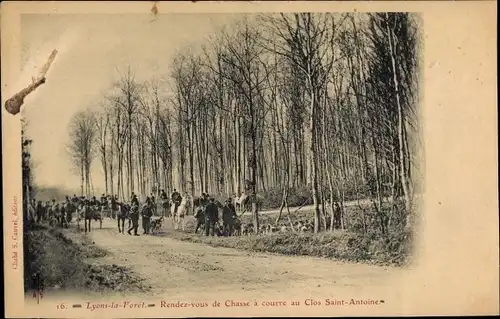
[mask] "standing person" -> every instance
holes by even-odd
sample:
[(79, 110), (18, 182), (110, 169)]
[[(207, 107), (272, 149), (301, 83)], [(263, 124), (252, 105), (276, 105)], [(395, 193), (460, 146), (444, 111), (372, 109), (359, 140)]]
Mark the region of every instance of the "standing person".
[(155, 198), (154, 194), (151, 194), (150, 196), (151, 200), (151, 204), (152, 212), (155, 216), (157, 211), (156, 201), (155, 203)]
[(116, 195), (114, 196), (116, 197), (110, 196), (109, 205), (110, 203), (111, 217), (114, 219), (116, 217), (116, 213), (118, 209), (118, 199)]
[[(102, 194), (100, 199), (99, 202), (100, 209), (102, 217), (103, 215), (104, 217), (104, 213), (106, 210), (108, 205), (107, 198), (105, 195), (106, 194)], [(110, 214), (109, 210), (108, 213), (106, 217), (111, 217)]]
[(92, 205), (95, 209), (97, 205), (98, 206), (99, 206), (99, 202), (97, 200), (95, 196), (93, 196), (91, 202), (91, 207)]
[[(162, 209), (162, 216), (168, 215), (168, 214), (167, 209), (168, 211), (168, 197), (164, 189), (161, 190), (160, 198)], [(166, 212), (167, 212), (167, 214), (165, 214)]]
[(224, 233), (228, 235), (229, 236), (231, 236), (233, 232), (233, 222), (236, 217), (236, 211), (234, 206), (231, 202), (231, 198), (228, 198), (225, 202), (225, 204), (223, 208), (223, 225)]
[(43, 211), (44, 209), (41, 201), (40, 200), (37, 202), (36, 209), (36, 222), (40, 223), (42, 221), (43, 217)]
[(209, 236), (209, 231), (212, 237), (213, 236), (214, 236), (215, 227), (216, 223), (218, 220), (218, 208), (214, 201), (214, 198), (210, 198), (208, 203), (205, 209), (205, 236)]
[(152, 205), (151, 200), (148, 196), (145, 202), (141, 209), (142, 221), (143, 230), (144, 230), (143, 234), (149, 234), (151, 218), (152, 216)]
[(132, 236), (131, 231), (134, 230), (134, 234), (135, 236), (139, 236), (138, 232), (139, 222), (139, 209), (138, 205), (132, 204), (130, 212), (130, 221), (132, 222), (132, 226), (130, 226), (128, 230), (128, 234)]
[(204, 208), (203, 206), (200, 206), (196, 208), (195, 216), (194, 216), (197, 221), (197, 224), (195, 230), (195, 234), (197, 233), (198, 229), (199, 229), (204, 225), (205, 221), (205, 217)]

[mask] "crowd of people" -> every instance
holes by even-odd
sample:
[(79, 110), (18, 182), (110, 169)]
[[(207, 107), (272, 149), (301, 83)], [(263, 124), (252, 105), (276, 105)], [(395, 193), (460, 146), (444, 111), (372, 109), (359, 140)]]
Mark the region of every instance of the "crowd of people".
[[(175, 188), (169, 197), (163, 188), (159, 195), (159, 203), (157, 203), (154, 194), (147, 195), (142, 206), (136, 193), (132, 193), (129, 201), (120, 201), (117, 195), (110, 195), (102, 194), (99, 199), (94, 196), (78, 196), (74, 194), (71, 198), (67, 195), (64, 201), (58, 202), (54, 199), (45, 202), (33, 198), (30, 207), (30, 216), (35, 222), (48, 221), (61, 227), (68, 227), (73, 218), (73, 214), (77, 213), (77, 218), (85, 218), (78, 215), (86, 206), (95, 214), (88, 218), (98, 219), (102, 220), (103, 216), (121, 220), (129, 220), (127, 234), (138, 236), (139, 220), (142, 216), (143, 234), (150, 234), (151, 228), (152, 216), (173, 217), (181, 203), (183, 198)], [(192, 200), (194, 216), (197, 220), (196, 233), (203, 225), (205, 236), (219, 234), (229, 236), (233, 235), (235, 222), (238, 218), (233, 200), (229, 198), (222, 204), (213, 197), (204, 193)], [(185, 193), (184, 198), (189, 199), (189, 195)], [(222, 216), (219, 216), (219, 208), (222, 212)], [(158, 208), (162, 210), (158, 215)]]

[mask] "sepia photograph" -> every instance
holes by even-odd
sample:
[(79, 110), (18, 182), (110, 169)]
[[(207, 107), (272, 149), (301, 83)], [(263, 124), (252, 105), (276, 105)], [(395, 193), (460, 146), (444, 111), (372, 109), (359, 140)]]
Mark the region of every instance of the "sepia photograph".
[[(404, 266), (411, 257), (423, 165), (418, 155), (421, 150), (419, 111), (419, 51), (422, 45), (419, 14), (381, 13), (167, 14), (137, 30), (137, 17), (22, 15), (23, 58), (34, 56), (33, 38), (62, 39), (78, 36), (88, 39), (75, 45), (73, 54), (56, 56), (35, 104), (27, 106), (22, 114), (23, 172), (23, 202), (25, 214), (25, 281), (28, 297), (36, 286), (30, 278), (42, 278), (46, 292), (55, 289), (145, 291), (160, 295), (168, 290), (208, 287), (212, 290), (269, 287), (283, 290), (298, 281), (307, 286), (330, 285), (337, 279), (341, 286), (364, 286), (366, 278), (357, 274), (361, 266), (375, 281), (384, 281), (392, 267)], [(304, 259), (295, 260), (289, 256), (324, 257), (332, 262), (309, 260), (309, 266), (326, 275), (311, 274), (303, 265)], [(339, 261), (365, 264), (352, 269), (342, 263), (343, 277), (333, 270), (340, 267)], [(40, 121), (50, 109), (58, 121)], [(253, 252), (268, 253), (265, 265)], [(168, 32), (177, 28), (187, 31), (180, 33)]]
[(164, 311), (164, 315), (187, 316), (187, 309), (198, 316), (207, 308), (226, 308), (240, 315), (259, 307), (269, 315), (294, 315), (294, 309), (352, 309), (358, 313), (376, 314), (388, 306), (399, 308), (405, 301), (402, 278), (419, 266), (418, 240), (424, 236), (427, 160), (424, 133), (424, 50), (427, 45), (423, 13), (409, 10), (341, 11), (177, 12), (161, 11), (158, 3), (150, 1), (143, 13), (23, 13), (19, 15), (19, 85), (3, 100), (5, 116), (19, 117), (21, 191), (8, 207), (16, 217), (13, 230), (17, 238), (11, 262), (22, 275), (25, 303), (36, 306), (74, 295), (73, 301), (53, 302), (52, 311), (79, 311), (80, 315), (113, 316), (113, 310), (138, 311), (134, 316), (147, 316), (149, 310)]

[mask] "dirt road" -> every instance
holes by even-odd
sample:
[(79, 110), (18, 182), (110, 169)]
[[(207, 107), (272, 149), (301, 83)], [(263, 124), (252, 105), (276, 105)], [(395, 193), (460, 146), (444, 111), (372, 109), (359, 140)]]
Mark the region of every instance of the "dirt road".
[(201, 244), (184, 242), (169, 238), (149, 235), (133, 236), (118, 233), (113, 220), (105, 218), (102, 229), (94, 229), (89, 235), (96, 245), (107, 250), (109, 255), (98, 259), (98, 263), (115, 264), (131, 268), (135, 273), (142, 277), (151, 288), (150, 295), (157, 297), (174, 295), (178, 297), (200, 299), (225, 293), (234, 297), (243, 295), (247, 298), (259, 298), (266, 294), (284, 294), (288, 297), (295, 295), (317, 295), (321, 293), (359, 295), (367, 288), (378, 288), (383, 289), (401, 270), (396, 268), (371, 266), (362, 264), (352, 264), (314, 258), (281, 256), (261, 253), (254, 253), (225, 248), (216, 248)]

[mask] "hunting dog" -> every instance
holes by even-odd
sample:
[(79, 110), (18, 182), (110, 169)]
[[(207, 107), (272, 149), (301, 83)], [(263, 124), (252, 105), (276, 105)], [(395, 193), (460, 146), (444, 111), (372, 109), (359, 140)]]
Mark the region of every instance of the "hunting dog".
[(153, 216), (151, 219), (151, 225), (150, 223), (152, 235), (153, 234), (156, 233), (158, 233), (162, 227), (164, 216), (158, 217), (157, 216)]

